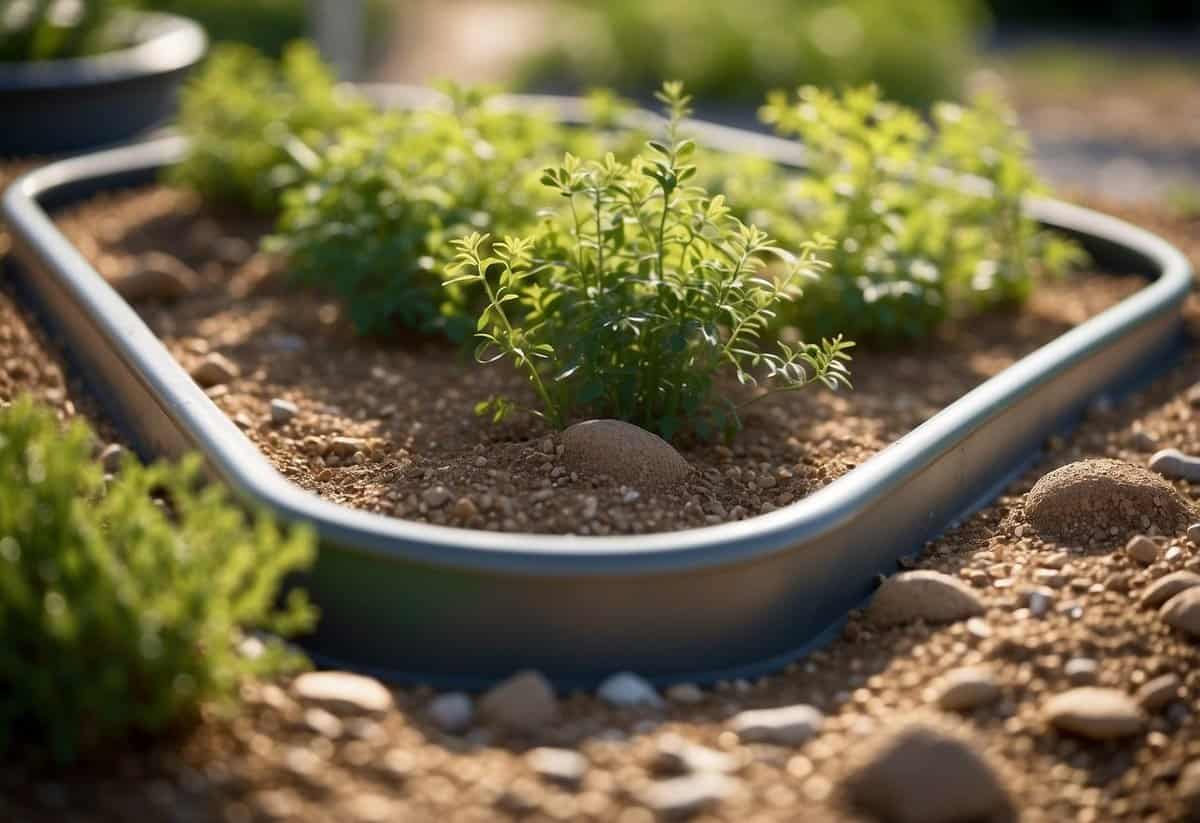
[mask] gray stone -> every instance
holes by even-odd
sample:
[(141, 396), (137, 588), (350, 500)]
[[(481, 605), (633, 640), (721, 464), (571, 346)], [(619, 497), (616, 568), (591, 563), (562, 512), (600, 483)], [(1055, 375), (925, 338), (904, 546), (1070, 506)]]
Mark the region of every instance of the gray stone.
[(1096, 681), (1098, 673), (1098, 663), (1092, 658), (1072, 658), (1064, 665), (1064, 672), (1072, 684), (1081, 686), (1091, 684)]
[(1137, 703), (1125, 693), (1116, 689), (1093, 687), (1079, 687), (1054, 696), (1044, 706), (1044, 717), (1050, 724), (1061, 731), (1094, 740), (1113, 740), (1138, 734), (1145, 728), (1145, 716)]
[(731, 727), (743, 742), (764, 742), (792, 746), (800, 745), (820, 732), (825, 718), (817, 708), (806, 704), (797, 704), (784, 707), (744, 711), (734, 716), (730, 722)]
[(616, 420), (591, 420), (572, 425), (563, 432), (562, 439), (563, 450), (562, 459), (569, 470), (590, 476), (606, 475), (620, 482), (644, 488), (663, 488), (675, 485), (688, 476), (690, 467), (686, 460), (666, 441), (654, 434), (631, 424)]
[(597, 689), (597, 697), (611, 705), (622, 707), (644, 706), (657, 707), (664, 705), (663, 699), (649, 682), (633, 672), (622, 672), (610, 676), (603, 681)]
[(688, 740), (675, 733), (665, 733), (657, 741), (657, 751), (653, 768), (660, 772), (673, 774), (703, 772), (714, 772), (726, 774), (735, 772), (739, 766), (738, 759), (727, 753), (706, 747)]
[(985, 609), (979, 595), (961, 580), (942, 573), (928, 570), (919, 570), (899, 573), (885, 580), (875, 594), (866, 612), (866, 620), (878, 626), (900, 625), (922, 620), (931, 623), (948, 623), (982, 615)]
[(105, 447), (99, 456), (100, 463), (105, 473), (110, 474), (114, 474), (119, 470), (126, 451), (120, 444), (113, 443)]
[(695, 683), (681, 683), (669, 687), (666, 691), (666, 696), (670, 701), (685, 704), (695, 704), (701, 702), (704, 698), (704, 693)]
[(470, 696), (462, 692), (452, 692), (439, 695), (432, 700), (427, 709), (427, 713), (434, 724), (443, 731), (450, 733), (456, 733), (464, 731), (471, 725), (474, 715), (474, 706)]
[(198, 278), (194, 271), (175, 257), (161, 252), (151, 252), (141, 256), (129, 272), (114, 280), (112, 284), (115, 290), (128, 301), (153, 300), (174, 301), (188, 294), (196, 287)]
[(535, 671), (522, 671), (495, 686), (482, 696), (478, 704), (480, 716), (489, 722), (510, 731), (527, 734), (541, 730), (553, 722), (558, 716), (558, 705), (552, 688), (544, 676)]
[(447, 504), (452, 499), (452, 493), (444, 486), (438, 485), (425, 489), (422, 493), (422, 500), (429, 508), (439, 508)]
[(1177, 449), (1169, 448), (1156, 452), (1151, 458), (1149, 464), (1150, 468), (1168, 479), (1181, 479), (1195, 482), (1200, 480), (1200, 459), (1186, 454)]

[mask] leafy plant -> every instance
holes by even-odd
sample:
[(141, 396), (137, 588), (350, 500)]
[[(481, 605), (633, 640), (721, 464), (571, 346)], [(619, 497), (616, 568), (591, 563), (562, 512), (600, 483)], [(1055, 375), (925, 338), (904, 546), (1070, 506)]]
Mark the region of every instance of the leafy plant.
[[(777, 391), (797, 390), (817, 380), (835, 388), (847, 382), (848, 344), (839, 337), (816, 344), (779, 344), (773, 351), (760, 344), (781, 303), (796, 295), (800, 282), (814, 278), (825, 265), (816, 258), (823, 241), (806, 242), (796, 257), (776, 247), (765, 233), (734, 218), (724, 200), (688, 183), (696, 176), (693, 142), (679, 134), (690, 100), (675, 82), (659, 93), (671, 116), (666, 140), (647, 143), (648, 154), (624, 165), (610, 153), (600, 162), (585, 162), (568, 153), (561, 165), (545, 169), (541, 182), (567, 202), (535, 234), (492, 243), (487, 235), (475, 233), (454, 243), (459, 252), (447, 283), (475, 283), (487, 293), (487, 303), (476, 324), (481, 343), (475, 356), (483, 363), (507, 358), (528, 375), (550, 424), (560, 427), (583, 412), (628, 420), (670, 438), (683, 431), (707, 436), (739, 427), (738, 406), (723, 392), (717, 376), (727, 370), (742, 384), (754, 384), (760, 371)], [(479, 409), (503, 417), (514, 405), (501, 397)]]
[(61, 431), (53, 415), (23, 399), (0, 411), (0, 752), (19, 742), (47, 751), (61, 762), (124, 735), (160, 731), (194, 714), (201, 702), (231, 700), (242, 677), (297, 666), (301, 659), (270, 639), (259, 656), (247, 655), (234, 649), (244, 632), (260, 627), (284, 635), (310, 627), (315, 614), (299, 592), (291, 592), (284, 607), (275, 606), (281, 576), (310, 562), (314, 543), (306, 530), (283, 533), (267, 516), (258, 516), (251, 525), (218, 485), (198, 487), (198, 460), (143, 467), (130, 458), (107, 484), (89, 455), (92, 434), (80, 423)]
[(726, 0), (611, 0), (562, 0), (552, 5), (545, 45), (534, 53), (521, 71), (523, 82), (542, 87), (616, 86), (633, 94), (650, 90), (664, 77), (680, 78), (698, 95), (726, 100), (756, 101), (771, 89), (802, 83), (842, 88), (872, 82), (882, 85), (890, 97), (921, 105), (956, 94), (973, 56), (974, 39), (988, 18), (981, 0), (758, 0), (749, 15), (744, 7)]
[(561, 152), (573, 137), (546, 115), (491, 109), (483, 92), (451, 89), (452, 106), (380, 115), (364, 126), (345, 130), (306, 170), (310, 181), (287, 192), (272, 248), (287, 253), (294, 279), (339, 295), (359, 331), (382, 334), (400, 326), (423, 331), (441, 330), (460, 340), (470, 333), (469, 313), (476, 310), (481, 293), (461, 286), (444, 288), (439, 273), (453, 258), (451, 241), (475, 231), (520, 232), (535, 224), (537, 210), (553, 201), (536, 183), (548, 152)]
[(114, 25), (117, 11), (131, 4), (126, 0), (0, 0), (0, 62), (49, 60), (79, 57), (120, 47), (126, 41), (121, 27)]
[[(834, 329), (883, 343), (921, 337), (945, 319), (1024, 299), (1038, 275), (1059, 273), (1081, 258), (1076, 246), (1042, 231), (1020, 211), (1022, 198), (1041, 189), (1029, 164), (1027, 139), (1015, 128), (1011, 114), (996, 101), (980, 99), (968, 107), (945, 103), (934, 106), (932, 128), (914, 111), (883, 100), (873, 86), (838, 95), (805, 86), (794, 100), (781, 92), (770, 96), (762, 117), (783, 134), (798, 136), (808, 153), (810, 172), (783, 183), (776, 169), (743, 166), (726, 184), (754, 191), (757, 208), (769, 215), (768, 226), (783, 237), (820, 231), (838, 239), (830, 255), (831, 271), (786, 318), (809, 334), (822, 334)], [(965, 191), (957, 179), (966, 174), (984, 178), (993, 185), (989, 197)]]
[(182, 97), (178, 123), (180, 131), (191, 139), (187, 157), (169, 173), (170, 181), (193, 189), (211, 200), (230, 202), (269, 212), (276, 211), (281, 191), (304, 180), (306, 167), (314, 165), (340, 128), (367, 123), (373, 109), (356, 95), (340, 90), (314, 48), (304, 43), (294, 43), (278, 63), (245, 46), (227, 45), (217, 48), (201, 72), (188, 82)]

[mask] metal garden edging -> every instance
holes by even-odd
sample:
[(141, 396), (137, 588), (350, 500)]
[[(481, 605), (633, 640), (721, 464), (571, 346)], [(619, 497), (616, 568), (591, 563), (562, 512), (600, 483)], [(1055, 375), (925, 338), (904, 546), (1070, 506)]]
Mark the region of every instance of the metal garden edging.
[(86, 57), (0, 64), (0, 156), (43, 155), (109, 144), (131, 137), (165, 121), (174, 110), (176, 93), (188, 70), (199, 62), (208, 47), (204, 30), (190, 19), (168, 14), (139, 13), (131, 16), (134, 44), (122, 49)]
[[(847, 612), (868, 597), (877, 574), (894, 572), (897, 560), (994, 495), (1033, 457), (1046, 436), (1069, 425), (1090, 400), (1161, 364), (1182, 338), (1180, 309), (1191, 282), (1190, 264), (1178, 250), (1149, 232), (1096, 212), (1050, 200), (1030, 200), (1027, 211), (1044, 224), (1080, 238), (1100, 264), (1155, 276), (1146, 288), (1039, 349), (967, 394), (845, 476), (791, 506), (741, 522), (646, 536), (590, 537), (494, 533), (409, 522), (351, 509), (322, 499), (288, 482), (193, 382), (140, 319), (55, 227), (47, 211), (100, 190), (145, 183), (184, 154), (186, 142), (177, 136), (58, 162), (23, 176), (8, 190), (2, 205), (20, 265), (12, 272), (114, 417), (146, 455), (172, 455), (199, 449), (213, 471), (248, 502), (314, 525), (323, 543), (317, 565), (303, 581), (323, 610), (320, 626), (304, 643), (320, 662), (354, 668), (399, 682), (424, 682), (446, 687), (477, 687), (520, 668), (539, 668), (562, 686), (590, 685), (615, 670), (634, 670), (658, 682), (747, 676), (782, 665), (837, 629)], [(802, 159), (793, 143), (696, 122), (692, 134), (718, 148), (752, 150), (791, 166)], [(568, 120), (575, 103), (550, 100)]]

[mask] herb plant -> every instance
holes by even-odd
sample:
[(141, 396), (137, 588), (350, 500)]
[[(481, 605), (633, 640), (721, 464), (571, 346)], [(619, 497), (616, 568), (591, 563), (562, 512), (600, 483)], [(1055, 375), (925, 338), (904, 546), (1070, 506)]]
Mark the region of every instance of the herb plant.
[(287, 254), (294, 279), (336, 294), (343, 301), (355, 326), (364, 333), (387, 333), (398, 326), (423, 331), (444, 331), (457, 340), (467, 337), (482, 292), (460, 285), (443, 287), (440, 271), (454, 258), (451, 241), (475, 231), (521, 232), (536, 224), (537, 209), (553, 202), (536, 181), (548, 151), (562, 151), (569, 134), (545, 115), (494, 110), (481, 92), (451, 88), (452, 107), (379, 115), (366, 126), (343, 130), (338, 140), (308, 167), (309, 181), (285, 193), (273, 248)]
[(247, 206), (260, 211), (275, 212), (281, 191), (304, 180), (306, 167), (314, 164), (341, 128), (368, 122), (373, 109), (356, 95), (340, 90), (314, 48), (301, 42), (290, 46), (278, 63), (245, 46), (226, 45), (216, 49), (201, 72), (189, 81), (182, 96), (178, 127), (191, 140), (187, 157), (168, 174), (172, 182), (194, 189), (208, 199)]
[[(545, 169), (541, 182), (565, 201), (536, 234), (496, 241), (477, 233), (455, 242), (458, 253), (448, 284), (476, 284), (487, 293), (487, 303), (476, 324), (481, 342), (475, 355), (482, 363), (508, 359), (527, 374), (550, 424), (561, 426), (583, 413), (625, 419), (670, 438), (683, 431), (705, 437), (739, 427), (738, 404), (724, 393), (717, 378), (727, 370), (742, 384), (754, 384), (760, 372), (776, 391), (792, 391), (818, 381), (835, 388), (847, 382), (848, 343), (837, 337), (819, 344), (778, 342), (773, 349), (761, 340), (783, 302), (795, 296), (802, 281), (815, 278), (824, 265), (817, 257), (822, 241), (806, 242), (795, 257), (777, 247), (765, 233), (734, 218), (722, 195), (712, 197), (694, 184), (693, 142), (680, 135), (680, 123), (690, 110), (680, 84), (671, 83), (659, 93), (671, 117), (665, 141), (649, 141), (646, 154), (622, 164), (610, 152), (602, 162), (585, 162), (568, 153), (561, 164)], [(498, 397), (480, 408), (500, 418), (514, 407), (509, 400)]]
[[(885, 344), (920, 337), (945, 319), (1021, 300), (1029, 293), (1037, 275), (1059, 273), (1081, 257), (1076, 247), (1045, 232), (1021, 213), (1021, 198), (1040, 189), (1029, 162), (1027, 141), (1013, 125), (1011, 114), (995, 101), (981, 100), (968, 107), (944, 103), (934, 107), (931, 127), (915, 111), (882, 100), (873, 86), (837, 95), (805, 86), (795, 99), (775, 93), (763, 109), (763, 118), (784, 134), (798, 136), (808, 152), (810, 172), (785, 183), (776, 169), (744, 166), (730, 175), (726, 185), (754, 192), (757, 209), (766, 214), (769, 228), (784, 237), (818, 231), (838, 239), (830, 254), (831, 274), (811, 289), (806, 300), (788, 313), (786, 320), (812, 335), (837, 330)], [(994, 185), (990, 196), (982, 197), (964, 190), (955, 178), (966, 174), (983, 177)]]
[(268, 674), (303, 662), (278, 641), (268, 639), (257, 656), (236, 650), (244, 632), (261, 628), (284, 635), (310, 627), (315, 614), (299, 592), (293, 591), (282, 608), (275, 603), (282, 575), (310, 563), (314, 544), (307, 530), (285, 533), (264, 515), (250, 523), (219, 486), (198, 487), (198, 461), (143, 467), (130, 458), (108, 483), (89, 454), (93, 437), (79, 422), (62, 431), (53, 415), (22, 398), (0, 412), (0, 752), (20, 744), (63, 761), (129, 734), (158, 732), (193, 715), (202, 702), (231, 700), (242, 677)]

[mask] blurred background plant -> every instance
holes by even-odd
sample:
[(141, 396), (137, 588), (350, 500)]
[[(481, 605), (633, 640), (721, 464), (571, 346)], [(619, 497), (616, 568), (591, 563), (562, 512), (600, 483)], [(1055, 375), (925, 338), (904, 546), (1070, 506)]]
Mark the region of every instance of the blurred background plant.
[(128, 0), (0, 0), (0, 62), (32, 61), (78, 57), (113, 49), (124, 45), (123, 32), (116, 19), (118, 11), (129, 6)]

